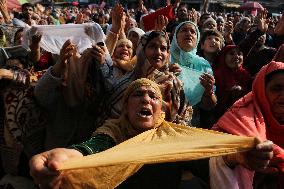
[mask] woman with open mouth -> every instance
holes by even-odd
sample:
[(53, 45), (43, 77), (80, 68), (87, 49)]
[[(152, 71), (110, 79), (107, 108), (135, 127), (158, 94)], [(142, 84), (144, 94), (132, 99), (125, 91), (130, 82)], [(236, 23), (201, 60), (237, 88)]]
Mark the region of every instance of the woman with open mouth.
[(114, 69), (116, 69), (114, 72), (117, 79), (121, 78), (122, 76), (128, 72), (129, 72), (133, 71), (136, 61), (134, 60), (132, 60), (133, 49), (132, 48), (133, 46), (131, 41), (125, 38), (118, 40), (118, 41), (114, 50), (112, 57)]
[[(60, 105), (64, 106), (64, 111), (54, 106), (53, 102), (58, 102), (62, 103), (62, 95), (64, 91), (57, 90), (56, 85), (60, 85), (61, 79), (52, 74), (63, 71), (55, 69), (59, 67), (52, 67), (53, 71), (49, 70), (40, 80), (37, 85), (35, 91), (36, 100), (53, 115), (60, 119), (52, 118), (52, 126), (48, 127), (53, 139), (46, 137), (45, 142), (49, 149), (59, 146), (67, 146), (73, 141), (78, 141), (86, 140), (87, 130), (94, 130), (100, 126), (109, 118), (118, 118), (123, 110), (122, 101), (123, 97), (123, 93), (131, 82), (139, 78), (147, 78), (161, 85), (163, 96), (163, 105), (165, 109), (167, 121), (173, 121), (177, 123), (187, 123), (191, 118), (192, 108), (185, 99), (182, 83), (174, 74), (168, 71), (169, 53), (169, 44), (167, 36), (162, 32), (153, 31), (153, 32), (145, 34), (142, 38), (137, 51), (137, 63), (133, 71), (127, 73), (119, 79), (114, 77), (112, 65), (107, 63), (106, 56), (105, 46), (101, 48), (98, 44), (93, 48), (87, 49), (80, 58), (79, 61), (91, 61), (90, 66), (87, 71), (87, 78), (83, 81), (81, 86), (85, 85), (94, 89), (89, 91), (84, 91), (87, 87), (81, 92), (85, 93), (77, 100), (79, 106), (83, 105), (85, 109), (79, 109), (76, 119), (80, 119), (87, 114), (91, 118), (82, 120), (76, 122), (72, 122), (72, 129), (68, 123), (68, 130), (62, 128), (62, 114), (65, 115), (66, 111), (72, 108), (78, 110), (76, 107), (68, 107), (65, 103)], [(59, 133), (60, 131), (64, 132), (69, 137), (57, 137), (52, 133)], [(70, 53), (67, 49), (62, 52)], [(69, 120), (75, 119), (73, 115)], [(45, 103), (48, 98), (50, 103)], [(75, 134), (80, 131), (80, 136)], [(98, 52), (96, 49), (100, 49)], [(85, 115), (80, 117), (79, 115)]]
[[(120, 146), (126, 148), (125, 144), (130, 143), (140, 145), (152, 141), (161, 142), (158, 137), (168, 137), (175, 132), (181, 134), (178, 131), (189, 128), (187, 127), (170, 123), (164, 120), (164, 113), (162, 109), (163, 99), (161, 91), (158, 84), (146, 78), (142, 78), (134, 81), (130, 84), (124, 93), (123, 104), (123, 111), (121, 115), (118, 119), (111, 119), (106, 121), (104, 125), (96, 130), (88, 141), (79, 144), (75, 144), (67, 148), (58, 148), (44, 152), (33, 157), (30, 161), (30, 166), (31, 174), (37, 184), (42, 188), (49, 188), (58, 189), (64, 183), (64, 179), (70, 172), (61, 173), (57, 171), (61, 164), (73, 158), (79, 158), (88, 155), (98, 153), (120, 144)], [(154, 188), (179, 189), (182, 181), (181, 177), (184, 164), (173, 161), (164, 161), (163, 163), (143, 165), (132, 171), (124, 169), (117, 172), (113, 169), (114, 172), (127, 175), (121, 180), (116, 180), (115, 174), (110, 173), (112, 179), (108, 179), (109, 175), (103, 175), (107, 177), (103, 182), (104, 187), (99, 184), (97, 188), (129, 188), (150, 189)], [(268, 163), (270, 159), (261, 159), (265, 156), (272, 154), (271, 150), (265, 150), (261, 148), (272, 148), (272, 142), (260, 142), (255, 149), (249, 151), (252, 155), (252, 165), (257, 165), (257, 163), (264, 165)], [(90, 183), (89, 179), (78, 181), (85, 186), (91, 187), (86, 183)], [(135, 142), (127, 140), (138, 135), (142, 138), (134, 138)], [(245, 159), (250, 159), (245, 155), (237, 154)], [(122, 162), (116, 169), (120, 170), (119, 166), (124, 166)], [(92, 175), (92, 179), (96, 180), (96, 176)], [(196, 186), (191, 188), (201, 188)], [(97, 173), (101, 174), (100, 169)], [(189, 135), (192, 133), (185, 132)]]

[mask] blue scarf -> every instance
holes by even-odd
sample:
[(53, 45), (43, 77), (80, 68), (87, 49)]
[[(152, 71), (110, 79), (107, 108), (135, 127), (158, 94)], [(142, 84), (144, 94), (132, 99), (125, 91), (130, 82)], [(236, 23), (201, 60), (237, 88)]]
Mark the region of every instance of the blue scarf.
[[(170, 51), (171, 59), (171, 63), (177, 63), (182, 67), (182, 71), (179, 77), (184, 83), (184, 90), (187, 98), (192, 106), (198, 104), (201, 100), (204, 90), (203, 86), (200, 84), (199, 77), (204, 73), (208, 73), (213, 75), (212, 68), (208, 61), (201, 57), (197, 55), (197, 45), (200, 39), (200, 33), (197, 26), (191, 21), (187, 21), (181, 23), (176, 27), (174, 36), (171, 44)], [(190, 24), (194, 26), (197, 34), (196, 47), (188, 52), (181, 49), (177, 42), (177, 33), (184, 24)]]

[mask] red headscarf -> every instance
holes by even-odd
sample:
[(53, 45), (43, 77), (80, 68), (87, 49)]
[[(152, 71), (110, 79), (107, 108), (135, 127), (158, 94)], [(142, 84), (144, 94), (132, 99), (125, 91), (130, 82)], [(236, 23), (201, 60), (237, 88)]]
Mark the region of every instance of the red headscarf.
[[(266, 96), (265, 89), (265, 77), (270, 73), (277, 70), (284, 70), (284, 63), (280, 62), (272, 62), (265, 66), (260, 70), (255, 79), (253, 85), (253, 90), (248, 94), (236, 102), (219, 120), (212, 128), (216, 130), (221, 130), (232, 134), (246, 136), (252, 136), (260, 138), (262, 141), (267, 139), (273, 141), (275, 145), (274, 150), (274, 158), (279, 160), (277, 166), (283, 173), (284, 171), (284, 129), (284, 125), (280, 125), (276, 119), (275, 119), (270, 110), (270, 105)], [(239, 174), (250, 171), (243, 169)], [(244, 177), (244, 181), (249, 179)], [(283, 179), (280, 181), (283, 182)]]
[(233, 102), (228, 102), (230, 98), (228, 91), (230, 91), (233, 86), (241, 86), (244, 90), (249, 90), (251, 81), (251, 79), (250, 75), (241, 65), (238, 69), (234, 70), (230, 69), (225, 62), (225, 58), (228, 52), (236, 48), (239, 48), (235, 45), (229, 45), (225, 47), (224, 47), (218, 60), (218, 64), (213, 68), (215, 80), (216, 82), (216, 93), (218, 101), (217, 108), (217, 114), (221, 114), (221, 116), (224, 112)]
[(265, 120), (267, 133), (266, 135), (268, 139), (272, 140), (273, 142), (282, 148), (284, 148), (284, 125), (280, 125), (276, 119), (275, 119), (270, 110), (270, 106), (267, 98), (265, 92), (265, 78), (266, 76), (274, 71), (279, 70), (284, 70), (284, 63), (280, 62), (271, 62), (271, 63), (261, 69), (259, 73), (257, 75), (253, 84), (253, 100), (254, 106), (258, 106)]
[(229, 45), (225, 47), (224, 47), (218, 60), (218, 63), (214, 70), (214, 75), (216, 79), (216, 83), (218, 79), (218, 82), (222, 85), (219, 87), (223, 87), (219, 90), (224, 90), (229, 89), (236, 85), (240, 85), (241, 87), (245, 87), (247, 84), (248, 80), (250, 80), (250, 76), (248, 72), (241, 66), (238, 69), (234, 70), (230, 69), (225, 62), (225, 58), (228, 52), (236, 48), (238, 48), (238, 46), (234, 45)]

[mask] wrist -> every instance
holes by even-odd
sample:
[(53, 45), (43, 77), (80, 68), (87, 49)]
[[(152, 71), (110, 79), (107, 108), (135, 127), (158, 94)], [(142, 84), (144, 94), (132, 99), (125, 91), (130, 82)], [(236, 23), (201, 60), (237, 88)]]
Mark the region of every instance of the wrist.
[(56, 64), (52, 67), (51, 68), (50, 72), (52, 76), (57, 77), (59, 77), (57, 78), (61, 77), (62, 70), (63, 70), (61, 65), (62, 64), (58, 63)]
[(205, 90), (204, 95), (204, 96), (209, 97), (211, 97), (214, 93), (213, 89), (209, 90)]
[(119, 35), (120, 31), (120, 29), (116, 27), (112, 27), (110, 31), (111, 32), (114, 34)]
[(12, 80), (13, 78), (14, 73), (10, 70), (4, 69), (0, 69), (0, 79), (3, 78), (3, 79), (7, 79)]
[(39, 43), (35, 42), (32, 42), (30, 46), (30, 49), (39, 49), (40, 47)]

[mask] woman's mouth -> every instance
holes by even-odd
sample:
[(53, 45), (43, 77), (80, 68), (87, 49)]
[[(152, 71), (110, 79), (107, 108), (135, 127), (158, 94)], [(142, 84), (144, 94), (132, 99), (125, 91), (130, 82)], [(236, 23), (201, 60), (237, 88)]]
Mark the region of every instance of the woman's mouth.
[(153, 113), (152, 112), (149, 108), (142, 108), (141, 111), (140, 110), (137, 114), (138, 117), (144, 118), (148, 118), (152, 117)]
[(192, 42), (192, 38), (185, 38), (184, 41), (188, 42)]

